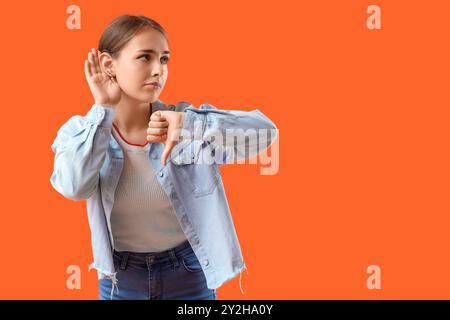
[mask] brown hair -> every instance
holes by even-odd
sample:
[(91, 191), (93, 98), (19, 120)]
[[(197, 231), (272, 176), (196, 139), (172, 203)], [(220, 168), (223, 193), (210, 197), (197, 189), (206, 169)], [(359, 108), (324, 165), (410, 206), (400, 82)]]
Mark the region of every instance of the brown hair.
[(98, 48), (99, 52), (107, 52), (114, 58), (118, 57), (122, 48), (140, 31), (146, 27), (150, 27), (160, 32), (166, 39), (169, 43), (168, 35), (162, 26), (154, 20), (144, 16), (125, 15), (121, 15), (110, 22), (104, 31), (99, 41)]

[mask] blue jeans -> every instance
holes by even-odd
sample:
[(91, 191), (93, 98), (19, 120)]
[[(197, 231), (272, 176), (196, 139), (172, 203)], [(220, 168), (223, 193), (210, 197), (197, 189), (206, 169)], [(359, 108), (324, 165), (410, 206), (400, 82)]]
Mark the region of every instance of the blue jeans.
[[(207, 288), (206, 279), (200, 264), (187, 239), (185, 242), (178, 246), (161, 252), (156, 252), (140, 253), (124, 251), (120, 252), (114, 250), (113, 256), (114, 260), (114, 264), (117, 272), (117, 285), (114, 289), (112, 297), (113, 300), (153, 300), (157, 299), (172, 300), (216, 300), (216, 290)], [(103, 279), (99, 279), (99, 300), (111, 300), (112, 280), (108, 278)]]

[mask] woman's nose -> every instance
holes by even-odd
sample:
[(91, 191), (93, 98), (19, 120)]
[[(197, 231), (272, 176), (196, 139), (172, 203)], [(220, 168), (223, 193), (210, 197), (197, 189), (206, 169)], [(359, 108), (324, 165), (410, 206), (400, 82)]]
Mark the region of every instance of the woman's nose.
[(161, 63), (158, 62), (152, 66), (152, 74), (153, 76), (162, 75), (163, 69), (163, 67)]

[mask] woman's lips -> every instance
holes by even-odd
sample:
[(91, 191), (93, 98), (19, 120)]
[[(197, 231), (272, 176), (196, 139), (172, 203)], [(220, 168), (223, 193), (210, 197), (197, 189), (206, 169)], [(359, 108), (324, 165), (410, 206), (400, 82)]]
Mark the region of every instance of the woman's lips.
[(153, 84), (146, 84), (145, 86), (151, 89), (159, 89), (160, 87), (160, 85), (158, 84), (151, 83)]

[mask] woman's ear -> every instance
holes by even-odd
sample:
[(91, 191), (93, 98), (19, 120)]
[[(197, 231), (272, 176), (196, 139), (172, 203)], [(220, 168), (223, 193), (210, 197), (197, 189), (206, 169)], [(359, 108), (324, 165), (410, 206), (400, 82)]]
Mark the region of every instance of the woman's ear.
[(115, 70), (114, 61), (111, 56), (108, 52), (102, 52), (99, 57), (99, 61), (100, 67), (104, 73), (105, 73), (111, 77), (115, 77)]

